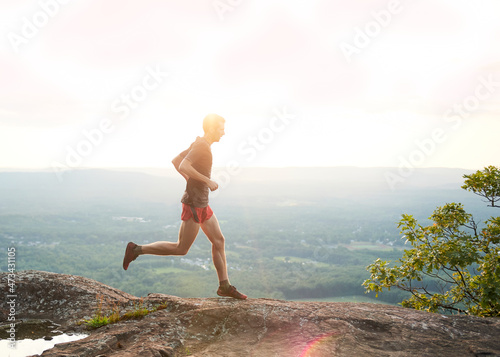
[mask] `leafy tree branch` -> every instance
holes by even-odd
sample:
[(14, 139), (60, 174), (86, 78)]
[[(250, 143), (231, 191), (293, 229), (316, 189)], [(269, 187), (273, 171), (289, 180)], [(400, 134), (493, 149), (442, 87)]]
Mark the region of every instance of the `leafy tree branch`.
[[(437, 207), (430, 218), (433, 223), (428, 226), (421, 226), (412, 215), (404, 214), (398, 225), (404, 238), (413, 248), (405, 250), (402, 257), (393, 264), (378, 259), (367, 267), (371, 275), (363, 284), (366, 292), (373, 291), (377, 294), (393, 287), (409, 292), (411, 296), (402, 302), (402, 306), (434, 312), (462, 313), (481, 316), (500, 316), (500, 217), (492, 217), (485, 222), (485, 226), (481, 230), (470, 213), (466, 212), (461, 203), (448, 203), (441, 207)], [(500, 169), (490, 166), (471, 175), (463, 175), (466, 180), (462, 188), (486, 198), (491, 207), (499, 207), (496, 203), (500, 198)]]

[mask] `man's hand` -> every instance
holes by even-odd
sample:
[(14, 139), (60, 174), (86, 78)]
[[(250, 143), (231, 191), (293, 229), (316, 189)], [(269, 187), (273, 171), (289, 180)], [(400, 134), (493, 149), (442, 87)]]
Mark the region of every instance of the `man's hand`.
[(218, 185), (215, 181), (211, 180), (210, 179), (207, 183), (207, 185), (211, 191), (214, 191), (218, 189)]

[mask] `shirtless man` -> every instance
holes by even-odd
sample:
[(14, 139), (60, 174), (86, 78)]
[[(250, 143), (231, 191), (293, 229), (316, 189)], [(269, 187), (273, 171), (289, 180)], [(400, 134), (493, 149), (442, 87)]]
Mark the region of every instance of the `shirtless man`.
[(215, 142), (219, 142), (224, 133), (225, 119), (215, 114), (209, 114), (204, 118), (203, 123), (204, 136), (196, 138), (189, 148), (181, 153), (172, 160), (174, 167), (187, 181), (185, 192), (181, 200), (182, 204), (181, 224), (177, 243), (160, 241), (144, 245), (138, 245), (132, 242), (128, 243), (123, 261), (123, 267), (126, 271), (130, 263), (140, 255), (146, 254), (157, 255), (186, 255), (201, 228), (212, 244), (212, 256), (219, 280), (219, 287), (217, 291), (218, 296), (230, 297), (238, 299), (247, 299), (246, 295), (242, 294), (229, 282), (225, 252), (225, 239), (221, 231), (218, 220), (209, 205), (209, 191), (215, 191), (219, 185), (211, 179), (212, 160), (211, 145)]

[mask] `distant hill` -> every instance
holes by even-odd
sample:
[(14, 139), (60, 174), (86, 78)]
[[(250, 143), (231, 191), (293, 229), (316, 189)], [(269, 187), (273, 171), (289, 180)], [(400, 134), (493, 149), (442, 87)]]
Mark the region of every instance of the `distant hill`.
[[(118, 172), (107, 170), (88, 169), (90, 170), (77, 170), (64, 173), (62, 183), (53, 172), (6, 172), (0, 173), (0, 210), (16, 211), (16, 207), (26, 209), (38, 207), (38, 208), (62, 205), (109, 200), (118, 201), (122, 200), (127, 201), (133, 200), (144, 201), (158, 201), (179, 200), (183, 189), (183, 184), (181, 180), (171, 178), (154, 176), (138, 172)], [(25, 202), (31, 202), (35, 207), (25, 207)]]
[[(473, 197), (459, 188), (463, 182), (463, 175), (471, 172), (470, 170), (441, 168), (416, 169), (395, 186), (391, 187), (387, 180), (387, 175), (398, 175), (398, 168), (374, 168), (334, 167), (332, 168), (243, 168), (236, 171), (222, 168), (213, 168), (213, 178), (219, 183), (220, 189), (211, 194), (211, 201), (215, 202), (249, 205), (271, 202), (295, 200), (312, 204), (329, 202), (333, 199), (353, 202), (379, 204), (383, 201), (395, 201), (406, 200), (409, 194), (415, 199), (415, 192), (425, 192), (433, 197), (453, 193), (453, 197), (468, 199)], [(52, 206), (101, 201), (135, 202), (142, 201), (172, 204), (180, 201), (185, 185), (183, 178), (172, 169), (123, 169), (115, 170), (93, 169), (81, 169), (64, 172), (60, 178), (52, 171), (36, 172), (0, 172), (0, 213), (36, 210), (42, 210)]]

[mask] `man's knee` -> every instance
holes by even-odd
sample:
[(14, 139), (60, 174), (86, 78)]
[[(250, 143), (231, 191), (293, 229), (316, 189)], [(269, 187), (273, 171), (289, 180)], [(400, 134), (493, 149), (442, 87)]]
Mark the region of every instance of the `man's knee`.
[(182, 256), (186, 255), (188, 252), (190, 247), (186, 247), (179, 244), (178, 244), (175, 250), (175, 255)]
[(225, 244), (225, 238), (222, 234), (213, 238), (212, 241), (211, 240), (213, 246), (217, 249), (223, 249)]

